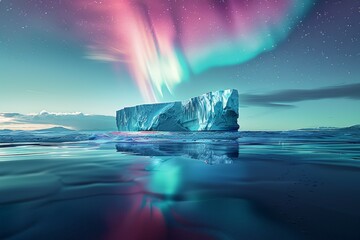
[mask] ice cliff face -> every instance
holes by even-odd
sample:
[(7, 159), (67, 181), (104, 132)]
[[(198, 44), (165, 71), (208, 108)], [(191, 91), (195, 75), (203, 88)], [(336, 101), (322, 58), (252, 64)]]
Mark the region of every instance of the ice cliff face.
[(236, 131), (239, 127), (237, 121), (239, 114), (239, 99), (237, 90), (227, 90), (211, 92), (180, 102), (138, 105), (138, 106), (124, 108), (116, 112), (116, 116), (117, 126), (119, 131)]

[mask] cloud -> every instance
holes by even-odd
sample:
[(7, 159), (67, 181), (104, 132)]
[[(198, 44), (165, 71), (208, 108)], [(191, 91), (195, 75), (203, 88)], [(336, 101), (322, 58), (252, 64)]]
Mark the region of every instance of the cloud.
[(27, 114), (27, 115), (16, 113), (0, 113), (0, 129), (21, 130), (32, 130), (48, 128), (55, 127), (63, 127), (78, 130), (111, 131), (116, 130), (115, 117), (110, 116), (96, 115), (89, 115), (78, 112), (76, 113), (52, 113), (43, 111), (37, 114)]
[(293, 107), (295, 106), (288, 103), (292, 103), (311, 100), (343, 98), (349, 99), (360, 100), (360, 83), (352, 84), (337, 86), (332, 86), (323, 88), (311, 89), (292, 89), (275, 92), (267, 94), (240, 94), (240, 100), (242, 104), (251, 106), (274, 107)]

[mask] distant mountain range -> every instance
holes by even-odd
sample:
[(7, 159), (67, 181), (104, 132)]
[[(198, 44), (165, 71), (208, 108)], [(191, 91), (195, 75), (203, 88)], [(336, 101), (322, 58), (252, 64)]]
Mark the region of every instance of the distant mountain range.
[(359, 124), (351, 126), (339, 128), (335, 127), (326, 127), (310, 128), (305, 128), (299, 129), (297, 130), (304, 131), (346, 131), (360, 130), (360, 124)]
[(48, 128), (36, 130), (36, 132), (73, 132), (76, 131), (68, 128), (60, 127), (51, 127), (53, 128)]

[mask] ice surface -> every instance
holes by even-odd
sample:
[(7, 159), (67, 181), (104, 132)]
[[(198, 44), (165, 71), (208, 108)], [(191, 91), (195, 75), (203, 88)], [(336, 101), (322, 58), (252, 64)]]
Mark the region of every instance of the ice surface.
[(239, 99), (237, 90), (231, 89), (219, 91), (210, 92), (197, 97), (190, 98), (188, 101), (153, 104), (140, 105), (133, 107), (128, 107), (117, 111), (116, 116), (117, 126), (119, 131), (236, 131), (239, 127), (237, 121), (239, 114)]
[(89, 140), (93, 134), (90, 132), (85, 132), (75, 131), (63, 128), (50, 128), (52, 129), (34, 130), (30, 131), (12, 130), (0, 130), (0, 147), (2, 147), (2, 144), (13, 143), (51, 143), (72, 142)]
[[(69, 133), (74, 137), (79, 134), (90, 136), (92, 140), (77, 142), (42, 144), (10, 144), (6, 147), (0, 147), (0, 217), (1, 221), (0, 239), (119, 239), (250, 239), (289, 239), (303, 240), (324, 239), (328, 240), (349, 239), (359, 239), (360, 210), (360, 134), (359, 130), (347, 131), (226, 132), (143, 132), (85, 133), (73, 131), (65, 133), (58, 128), (30, 133), (39, 141), (49, 141)], [(0, 134), (8, 134), (20, 140), (24, 132), (0, 130)]]

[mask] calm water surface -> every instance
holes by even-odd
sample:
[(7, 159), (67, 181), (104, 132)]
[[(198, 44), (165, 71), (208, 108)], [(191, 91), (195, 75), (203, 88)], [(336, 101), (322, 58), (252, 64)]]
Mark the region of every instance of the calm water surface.
[(18, 143), (8, 140), (0, 144), (0, 239), (18, 240), (23, 239), (122, 239), (126, 240), (141, 239), (260, 239), (319, 239), (329, 240), (360, 239), (360, 131), (297, 131), (288, 132), (195, 133), (147, 133), (129, 134), (119, 133), (73, 136), (79, 142), (61, 142), (62, 138), (68, 141), (72, 137), (60, 138), (49, 134)]

